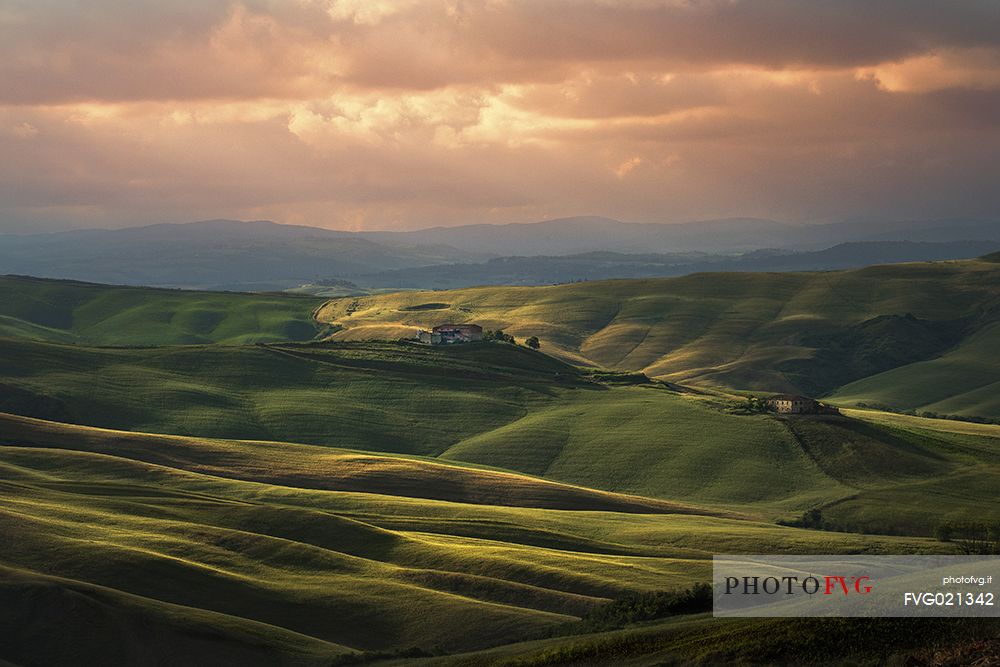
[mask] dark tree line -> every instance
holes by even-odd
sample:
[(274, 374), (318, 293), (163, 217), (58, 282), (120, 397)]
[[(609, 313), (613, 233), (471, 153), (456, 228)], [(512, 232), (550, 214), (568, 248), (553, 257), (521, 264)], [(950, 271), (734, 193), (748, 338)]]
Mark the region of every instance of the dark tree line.
[[(483, 335), (483, 340), (489, 342), (499, 342), (503, 343), (516, 344), (516, 340), (513, 335), (508, 334), (499, 328), (498, 330), (486, 330)], [(532, 336), (525, 339), (524, 344), (528, 347), (535, 350), (540, 349), (540, 342), (537, 336)]]
[(483, 335), (483, 340), (489, 342), (496, 342), (516, 344), (515, 338), (511, 335), (506, 333), (502, 330), (498, 329), (499, 330), (486, 330)]
[(939, 541), (954, 543), (962, 553), (973, 555), (1000, 555), (1000, 522), (985, 522), (960, 521), (943, 523), (935, 530), (935, 536)]

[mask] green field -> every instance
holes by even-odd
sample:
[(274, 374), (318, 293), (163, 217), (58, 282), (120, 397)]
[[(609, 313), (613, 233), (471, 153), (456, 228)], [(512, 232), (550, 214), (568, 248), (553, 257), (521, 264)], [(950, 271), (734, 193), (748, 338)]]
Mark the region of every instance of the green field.
[(837, 390), (832, 397), (836, 402), (848, 405), (864, 402), (885, 404), (897, 409), (964, 415), (1000, 415), (1000, 324), (993, 324), (970, 337), (967, 342), (935, 359), (912, 364), (853, 382)]
[[(977, 505), (975, 488), (999, 482), (996, 449), (1000, 428), (974, 435), (868, 422), (855, 418), (783, 419), (740, 411), (740, 403), (719, 397), (680, 393), (660, 384), (620, 385), (606, 383), (553, 358), (516, 345), (483, 344), (438, 348), (402, 343), (328, 343), (239, 346), (180, 346), (149, 349), (97, 348), (11, 339), (0, 340), (0, 410), (49, 420), (132, 431), (218, 438), (305, 443), (358, 452), (394, 453), (515, 471), (574, 485), (774, 519), (792, 519), (808, 509), (821, 507), (836, 525), (853, 530), (929, 535), (943, 519), (968, 517)], [(397, 477), (397, 470), (378, 471), (369, 458), (350, 465), (347, 458), (336, 459), (336, 470), (364, 467), (370, 476)], [(908, 508), (905, 521), (889, 532), (890, 518), (900, 513), (885, 501), (897, 493)], [(942, 497), (932, 507), (920, 499), (921, 492)], [(941, 495), (957, 481), (959, 491)]]
[(0, 336), (59, 342), (75, 342), (98, 345), (166, 345), (219, 343), (242, 344), (260, 342), (313, 339), (321, 330), (311, 315), (324, 300), (311, 297), (187, 291), (145, 288), (115, 287), (70, 281), (46, 280), (2, 275), (0, 279)]
[[(925, 540), (824, 533), (698, 513), (690, 508), (621, 503), (627, 514), (607, 510), (608, 496), (553, 484), (546, 494), (519, 491), (545, 482), (465, 468), (460, 474), (487, 479), (503, 499), (519, 493), (523, 506), (497, 505), (480, 496), (475, 503), (398, 496), (399, 488), (376, 479), (360, 492), (318, 488), (314, 467), (301, 463), (323, 459), (315, 446), (242, 443), (128, 434), (3, 416), (4, 442), (0, 449), (0, 528), (19, 539), (0, 542), (1, 577), (27, 613), (26, 632), (39, 636), (58, 631), (68, 640), (45, 647), (54, 661), (65, 660), (77, 641), (113, 640), (85, 636), (91, 621), (62, 608), (54, 620), (48, 615), (65, 600), (78, 612), (99, 613), (113, 626), (152, 624), (159, 629), (141, 646), (124, 644), (115, 651), (156, 651), (158, 642), (179, 642), (169, 650), (198, 652), (198, 623), (207, 623), (221, 650), (284, 652), (306, 662), (326, 660), (346, 650), (378, 650), (407, 647), (453, 652), (479, 648), (554, 631), (607, 600), (637, 592), (684, 586), (707, 577), (712, 552), (847, 550), (872, 553), (938, 550), (941, 544)], [(393, 459), (399, 468), (427, 466), (408, 459)], [(546, 504), (559, 499), (574, 510), (545, 509)]]
[(412, 661), (384, 661), (378, 665), (440, 665), (446, 667), (550, 667), (556, 665), (626, 665), (632, 667), (659, 667), (663, 665), (881, 665), (966, 665), (990, 656), (995, 647), (998, 624), (992, 619), (717, 619), (705, 615), (686, 615), (678, 618), (638, 625), (632, 628), (576, 637), (539, 640), (453, 656)]
[[(12, 278), (1, 279), (3, 328), (0, 338), (0, 536), (0, 624), (0, 664), (359, 664), (500, 665), (826, 662), (875, 665), (998, 634), (996, 624), (927, 623), (917, 641), (891, 622), (722, 621), (691, 614), (621, 627), (594, 628), (594, 614), (643, 594), (682, 590), (709, 579), (713, 553), (955, 553), (959, 547), (930, 537), (942, 522), (1000, 520), (1000, 426), (853, 409), (840, 416), (783, 418), (751, 411), (741, 397), (709, 386), (762, 390), (773, 380), (828, 384), (873, 367), (875, 356), (908, 362), (838, 388), (834, 401), (992, 415), (994, 271), (987, 262), (950, 262), (828, 274), (753, 274), (727, 288), (731, 277), (582, 284), (545, 288), (500, 288), (354, 298), (330, 302), (312, 319), (320, 300), (294, 296), (179, 292)], [(415, 326), (460, 318), (543, 338), (543, 353), (499, 342), (433, 348), (395, 340)], [(861, 296), (837, 312), (835, 295), (847, 289)], [(806, 513), (823, 519), (811, 529), (789, 527)], [(606, 371), (644, 370), (671, 383)]]
[[(1000, 263), (972, 260), (868, 267), (860, 270), (812, 273), (702, 274), (666, 279), (592, 282), (543, 287), (492, 287), (335, 299), (320, 310), (319, 319), (343, 328), (333, 336), (339, 340), (396, 337), (409, 334), (414, 328), (450, 321), (478, 323), (488, 328), (502, 328), (518, 337), (539, 336), (543, 349), (569, 361), (625, 370), (640, 370), (652, 376), (680, 383), (761, 391), (794, 391), (820, 396), (844, 387), (846, 401), (865, 399), (900, 409), (919, 407), (961, 414), (1000, 417), (995, 395), (1000, 373), (992, 361), (967, 374), (968, 366), (985, 355), (996, 358), (1000, 295)], [(448, 307), (425, 311), (414, 307), (431, 301)], [(897, 368), (900, 374), (879, 382), (878, 373)], [(944, 386), (932, 386), (941, 371), (948, 376)], [(914, 383), (922, 386), (903, 396), (900, 392)]]

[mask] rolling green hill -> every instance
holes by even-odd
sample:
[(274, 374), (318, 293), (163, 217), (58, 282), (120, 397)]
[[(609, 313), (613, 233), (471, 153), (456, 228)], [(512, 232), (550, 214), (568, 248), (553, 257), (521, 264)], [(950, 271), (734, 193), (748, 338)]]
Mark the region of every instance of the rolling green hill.
[(97, 345), (156, 345), (301, 341), (332, 333), (334, 340), (389, 339), (411, 336), (417, 327), (450, 321), (476, 321), (489, 328), (503, 328), (519, 336), (539, 335), (544, 350), (568, 361), (647, 373), (673, 382), (757, 391), (793, 391), (828, 396), (843, 404), (871, 403), (897, 409), (1000, 418), (1000, 406), (995, 399), (1000, 370), (990, 362), (1000, 345), (1000, 263), (984, 260), (884, 266), (846, 272), (766, 274), (704, 274), (675, 279), (595, 282), (539, 288), (492, 287), (429, 293), (413, 292), (337, 299), (327, 302), (311, 297), (194, 292), (120, 287), (14, 277), (0, 278), (0, 336), (55, 342)]
[(1000, 323), (994, 323), (976, 332), (961, 345), (937, 358), (904, 366), (862, 379), (839, 388), (832, 396), (837, 402), (848, 405), (863, 402), (886, 405), (898, 409), (944, 414), (1000, 416)]
[(551, 667), (559, 665), (626, 665), (630, 667), (661, 667), (665, 665), (800, 665), (870, 667), (885, 665), (961, 665), (988, 664), (995, 652), (1000, 629), (995, 619), (895, 619), (786, 618), (718, 619), (702, 613), (633, 625), (628, 628), (579, 636), (561, 637), (518, 643), (492, 649), (445, 657), (378, 663), (414, 667)]
[[(319, 312), (338, 340), (317, 342), (316, 298), (193, 293), (10, 278), (1, 280), (0, 413), (0, 536), (0, 585), (0, 658), (16, 664), (205, 663), (324, 665), (410, 662), (460, 665), (589, 663), (654, 664), (699, 660), (763, 662), (825, 655), (801, 644), (801, 624), (787, 621), (720, 622), (697, 615), (587, 636), (578, 620), (634, 595), (685, 588), (708, 578), (715, 553), (951, 553), (958, 547), (928, 538), (942, 521), (1000, 520), (1000, 427), (852, 409), (837, 416), (784, 418), (751, 412), (741, 398), (573, 365), (566, 360), (711, 385), (837, 388), (840, 403), (869, 400), (941, 407), (953, 400), (971, 414), (992, 409), (997, 264), (960, 262), (828, 274), (751, 274), (738, 281), (714, 274), (675, 281), (608, 282), (531, 289), (497, 288), (333, 300)], [(542, 336), (545, 354), (499, 342), (442, 347), (338, 339), (400, 336), (414, 327), (453, 319)], [(875, 659), (955, 640), (954, 627), (928, 626), (918, 645), (894, 641), (899, 629), (889, 624), (824, 626), (824, 637), (855, 637), (843, 660)], [(822, 531), (782, 526), (818, 509)], [(964, 626), (970, 636), (996, 637), (995, 625)]]
[(61, 421), (150, 432), (293, 441), (381, 451), (436, 455), (466, 436), (500, 426), (522, 416), (531, 404), (549, 402), (554, 395), (571, 388), (598, 393), (604, 387), (584, 380), (570, 366), (523, 348), (483, 345), (445, 350), (391, 343), (306, 346), (186, 346), (149, 349), (95, 348), (0, 338), (0, 410)]
[[(0, 595), (5, 602), (0, 608), (0, 621), (7, 630), (0, 639), (0, 654), (27, 664), (161, 664), (165, 660), (176, 664), (231, 663), (266, 666), (279, 664), (324, 665), (353, 652), (344, 647), (272, 625), (126, 593), (116, 589), (23, 569), (0, 566)], [(0, 658), (0, 665), (15, 665)]]
[(2, 441), (21, 445), (124, 456), (150, 464), (179, 467), (197, 473), (279, 485), (289, 483), (304, 488), (375, 493), (477, 504), (620, 512), (714, 514), (707, 510), (639, 497), (602, 492), (515, 474), (416, 457), (376, 456), (356, 451), (281, 442), (210, 440), (82, 427), (0, 413), (0, 430)]
[[(683, 587), (708, 576), (713, 551), (746, 552), (763, 548), (825, 553), (835, 550), (873, 553), (936, 550), (942, 545), (925, 540), (822, 533), (741, 519), (682, 513), (662, 505), (639, 515), (605, 511), (608, 495), (469, 468), (461, 474), (480, 476), (522, 498), (525, 506), (493, 505), (482, 495), (473, 503), (379, 494), (384, 481), (375, 480), (361, 492), (319, 489), (310, 464), (323, 460), (317, 448), (292, 444), (237, 443), (129, 434), (2, 416), (4, 439), (0, 447), (0, 530), (18, 539), (0, 541), (0, 587), (5, 593), (2, 615), (13, 607), (33, 624), (17, 623), (0, 637), (0, 656), (11, 660), (65, 662), (73, 655), (90, 664), (108, 635), (90, 635), (93, 618), (101, 618), (100, 627), (137, 628), (137, 636), (115, 644), (105, 658), (139, 659), (159, 650), (173, 656), (246, 656), (249, 662), (328, 664), (341, 653), (417, 647), (424, 651), (466, 651), (546, 634), (573, 621), (607, 600), (638, 592)], [(561, 494), (574, 510), (545, 509), (545, 504)], [(549, 487), (549, 496), (523, 494), (524, 486)], [(411, 459), (394, 460), (401, 469), (427, 466)], [(453, 466), (438, 466), (428, 474), (446, 479)], [(40, 653), (28, 642), (56, 636)]]
[[(438, 348), (397, 343), (342, 343), (305, 345), (160, 347), (154, 350), (94, 348), (19, 340), (0, 340), (0, 410), (58, 421), (147, 432), (311, 443), (359, 450), (423, 455), (495, 466), (609, 490), (671, 498), (689, 496), (697, 501), (757, 502), (826, 491), (836, 497), (838, 487), (822, 477), (780, 424), (767, 417), (727, 415), (705, 399), (680, 395), (659, 385), (610, 387), (553, 358), (517, 346), (485, 344)], [(773, 457), (791, 472), (785, 485), (767, 483)], [(732, 477), (732, 483), (703, 483), (700, 475)], [(638, 465), (652, 455), (660, 462)]]
[[(964, 358), (977, 358), (985, 347), (995, 347), (991, 327), (1000, 320), (1000, 265), (989, 260), (874, 266), (852, 271), (809, 273), (700, 274), (672, 279), (592, 282), (542, 287), (490, 287), (434, 292), (413, 292), (333, 300), (319, 310), (318, 319), (342, 327), (333, 337), (338, 340), (396, 337), (412, 333), (414, 328), (451, 321), (476, 322), (488, 328), (502, 328), (518, 337), (539, 336), (544, 350), (571, 361), (645, 373), (675, 382), (763, 391), (797, 391), (821, 396), (862, 378), (913, 365), (919, 375), (921, 362), (938, 363), (933, 373)], [(944, 395), (930, 396), (920, 406), (957, 398), (950, 411), (1000, 416), (982, 375), (1000, 381), (992, 366), (967, 379), (956, 369)], [(427, 312), (417, 307), (429, 301), (446, 305)], [(874, 395), (885, 389), (872, 384)]]
[[(357, 490), (379, 480), (399, 485), (399, 494), (477, 502), (467, 489), (477, 487), (485, 502), (492, 502), (486, 477), (469, 478), (426, 458), (420, 469), (362, 453), (393, 453), (514, 471), (564, 483), (768, 518), (793, 518), (808, 509), (822, 507), (832, 526), (887, 532), (896, 509), (885, 498), (904, 488), (908, 508), (893, 532), (928, 535), (942, 519), (967, 517), (978, 504), (975, 495), (959, 491), (928, 505), (909, 491), (915, 484), (981, 486), (1000, 481), (993, 449), (997, 433), (964, 434), (845, 418), (788, 420), (741, 412), (741, 404), (730, 399), (679, 393), (660, 384), (610, 385), (551, 357), (517, 346), (489, 343), (440, 348), (404, 343), (325, 343), (240, 346), (186, 346), (139, 349), (96, 348), (10, 339), (0, 341), (0, 410), (45, 419), (108, 428), (192, 436), (309, 443), (326, 447), (313, 450), (317, 459), (284, 459), (285, 472), (328, 489)], [(242, 458), (230, 449), (203, 470), (220, 476), (245, 464), (256, 448), (244, 446)], [(543, 491), (526, 489), (526, 497), (543, 497)]]
[(323, 300), (298, 296), (200, 292), (101, 285), (69, 281), (47, 280), (4, 275), (0, 280), (0, 336), (102, 345), (151, 345), (261, 342), (312, 339), (320, 331), (311, 313)]
[[(842, 496), (845, 487), (819, 471), (782, 424), (767, 416), (728, 414), (710, 399), (678, 394), (660, 385), (608, 386), (553, 358), (515, 345), (483, 344), (438, 348), (400, 343), (341, 343), (302, 345), (161, 347), (154, 350), (93, 348), (18, 340), (0, 340), (0, 410), (64, 422), (145, 432), (311, 443), (359, 450), (429, 456), (494, 466), (605, 490), (706, 503), (749, 505), (786, 500), (795, 507)], [(775, 466), (780, 466), (782, 482), (775, 484)]]

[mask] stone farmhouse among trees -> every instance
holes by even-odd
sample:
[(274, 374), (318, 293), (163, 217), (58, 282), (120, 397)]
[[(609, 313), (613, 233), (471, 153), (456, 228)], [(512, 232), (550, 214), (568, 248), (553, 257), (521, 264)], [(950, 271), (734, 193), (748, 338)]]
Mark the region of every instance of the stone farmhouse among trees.
[(417, 336), (419, 342), (431, 345), (439, 345), (467, 343), (483, 340), (483, 330), (481, 326), (473, 324), (445, 324), (434, 327), (431, 331), (419, 330)]
[(785, 394), (779, 394), (765, 399), (766, 406), (778, 413), (789, 414), (840, 414), (839, 410), (835, 407), (827, 405), (816, 400), (805, 396)]

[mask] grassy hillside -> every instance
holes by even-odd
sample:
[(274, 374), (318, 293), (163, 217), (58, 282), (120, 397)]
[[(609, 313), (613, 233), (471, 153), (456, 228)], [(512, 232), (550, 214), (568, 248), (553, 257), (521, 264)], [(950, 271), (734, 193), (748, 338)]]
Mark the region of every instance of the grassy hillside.
[(445, 458), (498, 466), (599, 488), (617, 488), (647, 495), (729, 505), (771, 504), (778, 501), (805, 504), (824, 497), (835, 497), (845, 489), (821, 472), (803, 452), (781, 423), (768, 417), (730, 415), (707, 402), (641, 387), (623, 387), (598, 395), (576, 392), (549, 409), (539, 410), (509, 424), (464, 439), (441, 454)]
[(152, 432), (305, 442), (368, 450), (435, 455), (463, 438), (521, 418), (532, 404), (549, 402), (566, 390), (601, 392), (606, 388), (583, 380), (570, 366), (520, 347), (483, 345), (445, 350), (398, 344), (302, 346), (191, 346), (144, 349), (89, 348), (18, 340), (0, 340), (1, 410), (75, 423)]
[[(740, 404), (726, 399), (678, 393), (657, 384), (608, 385), (557, 360), (519, 346), (487, 344), (437, 348), (401, 343), (339, 343), (251, 346), (191, 346), (132, 349), (95, 348), (6, 339), (0, 342), (0, 410), (44, 419), (116, 429), (206, 437), (318, 444), (309, 457), (285, 455), (279, 471), (254, 468), (252, 461), (264, 444), (219, 450), (196, 470), (226, 477), (230, 469), (253, 469), (262, 481), (275, 482), (287, 474), (324, 489), (367, 490), (376, 483), (383, 493), (472, 502), (522, 504), (547, 498), (551, 488), (522, 483), (518, 492), (494, 490), (495, 478), (484, 473), (471, 477), (442, 463), (467, 463), (509, 470), (569, 484), (768, 518), (794, 518), (809, 509), (821, 507), (834, 527), (930, 535), (945, 513), (954, 518), (969, 516), (982, 503), (966, 490), (999, 481), (993, 434), (965, 434), (840, 418), (783, 420), (767, 415), (741, 413)], [(961, 490), (926, 503), (910, 491), (916, 483), (947, 486), (961, 480)], [(172, 462), (168, 440), (155, 444), (161, 459), (136, 448), (134, 456), (150, 463)], [(405, 465), (362, 452), (393, 453), (429, 458)], [(606, 496), (599, 508), (633, 512), (645, 510)], [(17, 432), (9, 422), (1, 430)]]
[[(780, 423), (763, 415), (730, 415), (709, 399), (680, 395), (659, 385), (611, 386), (589, 380), (586, 375), (550, 357), (520, 347), (489, 344), (437, 348), (397, 343), (248, 346), (192, 346), (150, 349), (107, 349), (0, 339), (1, 410), (58, 421), (128, 430), (214, 437), (303, 442), (367, 451), (415, 454), (495, 466), (606, 490), (709, 503), (752, 504), (786, 500), (796, 505), (842, 496), (843, 486), (821, 473)], [(776, 463), (785, 474), (781, 483), (773, 481)]]
[[(823, 517), (833, 526), (848, 526), (852, 529), (878, 533), (927, 533), (934, 526), (953, 521), (988, 521), (1000, 519), (1000, 508), (996, 500), (996, 490), (1000, 484), (1000, 426), (957, 422), (896, 415), (873, 411), (848, 410), (847, 414), (863, 426), (856, 435), (830, 434), (824, 439), (816, 435), (811, 440), (839, 452), (855, 450), (864, 458), (854, 466), (856, 492), (822, 506)], [(896, 478), (895, 484), (884, 484), (885, 474), (878, 474), (876, 482), (870, 479), (870, 467), (882, 464)], [(889, 451), (871, 442), (867, 426), (876, 427), (884, 444), (897, 443), (896, 451)], [(828, 451), (825, 460), (831, 462), (837, 458)]]
[(848, 405), (864, 402), (884, 405), (895, 409), (972, 416), (1000, 416), (1000, 323), (983, 328), (958, 347), (935, 359), (907, 365), (848, 384), (837, 390), (832, 397), (838, 403)]
[[(479, 323), (488, 328), (502, 328), (519, 337), (539, 335), (543, 349), (569, 360), (625, 370), (639, 370), (671, 381), (738, 388), (823, 394), (857, 379), (949, 354), (976, 356), (980, 348), (963, 352), (966, 345), (980, 346), (988, 328), (1000, 319), (1000, 264), (980, 260), (882, 266), (842, 272), (806, 273), (701, 274), (671, 279), (593, 282), (543, 287), (488, 287), (438, 292), (413, 292), (332, 300), (319, 311), (318, 319), (343, 327), (334, 336), (338, 340), (393, 337), (412, 333), (413, 328), (451, 321)], [(951, 385), (948, 396), (959, 396), (984, 386), (977, 378)], [(984, 397), (965, 409), (995, 410)], [(424, 311), (415, 307), (430, 301), (447, 307)]]
[(280, 442), (214, 440), (90, 428), (0, 413), (0, 442), (31, 446), (124, 456), (150, 464), (178, 467), (197, 473), (280, 485), (288, 483), (304, 488), (375, 493), (477, 504), (583, 510), (646, 513), (685, 513), (712, 514), (707, 510), (639, 497), (603, 492), (490, 469), (469, 467), (425, 458), (372, 455), (363, 452)]
[[(942, 546), (930, 541), (807, 531), (734, 518), (668, 513), (625, 514), (585, 509), (607, 495), (551, 485), (553, 494), (563, 493), (579, 510), (545, 509), (526, 496), (523, 508), (379, 494), (376, 484), (359, 493), (316, 488), (316, 476), (293, 462), (318, 461), (317, 448), (141, 436), (3, 417), (5, 440), (0, 446), (0, 530), (19, 539), (0, 541), (0, 586), (35, 623), (17, 623), (0, 638), (0, 657), (16, 662), (38, 659), (30, 639), (61, 638), (43, 647), (48, 662), (67, 662), (71, 654), (87, 664), (114, 655), (135, 660), (169, 644), (168, 655), (246, 655), (246, 662), (321, 664), (344, 652), (418, 647), (426, 651), (465, 651), (542, 635), (571, 622), (609, 599), (644, 591), (680, 588), (708, 577), (713, 552), (795, 551), (800, 553), (929, 551)], [(114, 644), (114, 654), (103, 654), (81, 614), (97, 614), (102, 627), (139, 628), (136, 639)], [(493, 480), (515, 492), (521, 482), (513, 477)], [(211, 467), (227, 460), (224, 478)], [(401, 458), (396, 465), (420, 467), (419, 462)], [(274, 479), (263, 478), (261, 471), (279, 471)], [(489, 474), (470, 468), (468, 475)]]
[(0, 337), (15, 337), (60, 342), (76, 342), (100, 345), (151, 345), (259, 342), (312, 339), (319, 331), (311, 313), (323, 300), (309, 297), (228, 293), (194, 292), (113, 286), (9, 276), (0, 278)]
[(961, 665), (988, 664), (995, 654), (1000, 627), (995, 619), (836, 619), (715, 619), (705, 615), (686, 615), (623, 629), (581, 636), (562, 637), (519, 643), (494, 649), (446, 657), (412, 661), (379, 663), (386, 665), (461, 667), (547, 667), (559, 665), (627, 665), (631, 667), (659, 667), (666, 665), (848, 665), (853, 667), (891, 665)]
[[(117, 589), (27, 570), (0, 566), (0, 595), (5, 602), (0, 607), (0, 621), (6, 629), (0, 640), (0, 655), (23, 664), (161, 664), (165, 661), (176, 664), (296, 665), (326, 665), (353, 652), (345, 647), (264, 623), (125, 593)], [(0, 665), (16, 664), (0, 659)]]
[[(846, 383), (835, 398), (978, 414), (996, 409), (996, 263), (890, 266), (836, 274), (750, 274), (732, 283), (727, 276), (361, 297), (330, 302), (320, 316), (343, 328), (334, 338), (397, 337), (418, 325), (465, 319), (540, 337), (564, 359), (497, 342), (438, 348), (386, 341), (289, 342), (314, 338), (316, 299), (262, 295), (205, 294), (16, 279), (1, 280), (0, 412), (0, 446), (0, 536), (0, 588), (0, 664), (204, 663), (332, 665), (426, 655), (425, 664), (668, 664), (690, 660), (801, 662), (830, 655), (801, 642), (803, 626), (815, 636), (855, 638), (843, 660), (880, 659), (957, 640), (955, 627), (928, 625), (917, 647), (890, 622), (812, 627), (786, 621), (720, 621), (697, 615), (582, 637), (579, 621), (615, 600), (653, 591), (678, 590), (708, 579), (715, 553), (911, 553), (953, 551), (958, 547), (928, 538), (943, 521), (1000, 520), (1000, 427), (853, 409), (841, 417), (781, 417), (756, 413), (723, 392), (681, 392), (667, 384), (569, 365), (567, 359), (706, 384), (809, 387)], [(818, 510), (820, 530), (779, 526)], [(961, 625), (962, 636), (996, 637), (996, 625)]]

